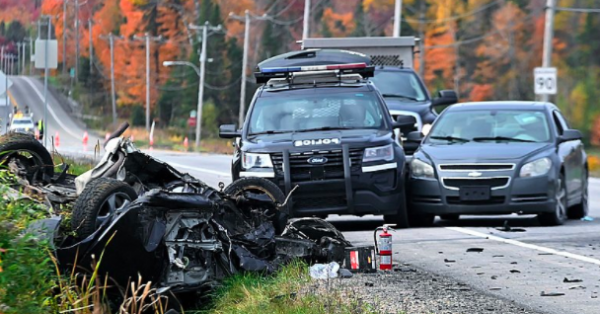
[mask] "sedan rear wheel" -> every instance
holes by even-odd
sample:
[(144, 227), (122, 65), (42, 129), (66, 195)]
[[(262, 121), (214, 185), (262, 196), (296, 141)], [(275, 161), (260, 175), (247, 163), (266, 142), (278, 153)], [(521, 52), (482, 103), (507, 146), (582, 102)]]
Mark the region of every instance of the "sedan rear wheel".
[(555, 210), (551, 213), (547, 213), (539, 214), (538, 218), (541, 224), (545, 226), (551, 226), (562, 225), (566, 221), (567, 217), (567, 194), (565, 182), (563, 174), (560, 174), (556, 182), (555, 203)]

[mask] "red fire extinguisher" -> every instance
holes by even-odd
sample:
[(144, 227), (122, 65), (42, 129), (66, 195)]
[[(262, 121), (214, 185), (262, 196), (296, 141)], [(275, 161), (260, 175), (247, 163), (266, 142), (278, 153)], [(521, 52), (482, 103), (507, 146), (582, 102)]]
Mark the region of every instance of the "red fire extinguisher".
[[(380, 270), (392, 270), (392, 234), (387, 232), (394, 230), (390, 227), (396, 225), (384, 224), (384, 225), (375, 229), (374, 234), (374, 239), (376, 251), (380, 258)], [(382, 231), (378, 236), (378, 231), (382, 230)]]

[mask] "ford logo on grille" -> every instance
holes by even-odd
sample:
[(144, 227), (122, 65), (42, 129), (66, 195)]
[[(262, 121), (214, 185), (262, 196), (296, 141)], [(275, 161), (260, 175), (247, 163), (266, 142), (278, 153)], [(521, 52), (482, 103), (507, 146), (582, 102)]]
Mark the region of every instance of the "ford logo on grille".
[(328, 159), (326, 157), (318, 156), (314, 156), (310, 158), (306, 161), (310, 164), (317, 165), (322, 165), (326, 163), (327, 163)]

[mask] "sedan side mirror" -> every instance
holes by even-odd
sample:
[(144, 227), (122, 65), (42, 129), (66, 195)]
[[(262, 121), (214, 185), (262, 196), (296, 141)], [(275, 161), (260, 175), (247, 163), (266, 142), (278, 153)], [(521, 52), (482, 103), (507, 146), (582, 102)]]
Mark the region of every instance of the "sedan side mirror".
[(582, 139), (582, 135), (580, 131), (575, 129), (568, 129), (564, 131), (563, 135), (559, 136), (558, 138), (558, 142), (561, 143), (571, 141), (580, 140)]
[(407, 141), (410, 142), (420, 143), (423, 140), (424, 136), (420, 131), (412, 131), (414, 132), (410, 132), (407, 136)]
[(393, 124), (393, 128), (396, 129), (401, 128), (412, 127), (417, 123), (416, 119), (414, 116), (404, 115), (399, 115)]
[(456, 92), (453, 90), (443, 90), (438, 93), (438, 98), (433, 99), (432, 104), (432, 106), (436, 106), (449, 105), (454, 104), (458, 102), (458, 98)]
[(227, 124), (225, 125), (221, 125), (219, 128), (219, 137), (222, 138), (236, 138), (241, 136), (241, 132), (237, 130), (237, 126), (234, 124)]

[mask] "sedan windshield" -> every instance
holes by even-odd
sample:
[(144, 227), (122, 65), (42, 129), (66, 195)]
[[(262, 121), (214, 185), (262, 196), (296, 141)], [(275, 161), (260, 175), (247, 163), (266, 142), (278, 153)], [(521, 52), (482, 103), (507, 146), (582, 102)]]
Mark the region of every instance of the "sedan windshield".
[(19, 120), (13, 120), (13, 124), (18, 125), (25, 125), (34, 123), (32, 121), (32, 120), (21, 119)]
[(384, 127), (382, 106), (377, 96), (372, 92), (358, 92), (351, 90), (336, 93), (312, 92), (304, 94), (296, 93), (292, 95), (284, 91), (276, 92), (266, 97), (258, 98), (251, 112), (249, 134), (297, 132), (317, 130), (356, 129), (379, 129)]
[(473, 110), (471, 111), (451, 111), (441, 115), (429, 134), (428, 141), (432, 143), (462, 143), (471, 141), (480, 142), (547, 142), (551, 139), (550, 132), (545, 113), (543, 111), (523, 110)]
[(397, 71), (376, 71), (375, 76), (370, 79), (385, 98), (396, 98), (404, 102), (419, 102), (427, 100), (427, 94), (426, 92), (418, 80), (417, 76), (413, 73)]

